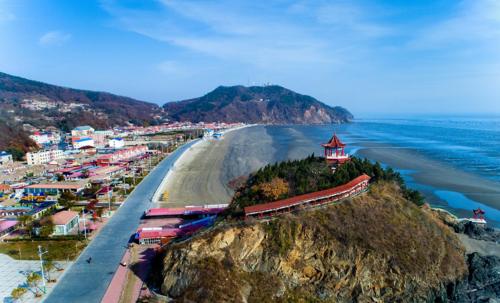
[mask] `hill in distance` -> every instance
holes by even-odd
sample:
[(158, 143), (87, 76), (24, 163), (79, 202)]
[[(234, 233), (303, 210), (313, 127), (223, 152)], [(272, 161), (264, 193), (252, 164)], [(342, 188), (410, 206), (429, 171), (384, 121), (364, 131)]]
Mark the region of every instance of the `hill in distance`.
[(2, 112), (1, 118), (8, 122), (13, 120), (34, 125), (35, 127), (54, 126), (69, 129), (78, 125), (86, 124), (96, 127), (108, 127), (116, 125), (122, 125), (128, 122), (139, 124), (158, 118), (162, 111), (158, 105), (108, 93), (68, 88), (44, 83), (10, 75), (0, 72), (0, 108)]
[(351, 113), (342, 107), (331, 107), (310, 96), (300, 94), (280, 86), (273, 85), (269, 86), (254, 86), (250, 87), (240, 86), (220, 86), (211, 92), (201, 97), (182, 101), (168, 103), (163, 106), (169, 118), (174, 120), (199, 122), (197, 121), (214, 122), (220, 121), (229, 122), (262, 123), (277, 124), (318, 124), (341, 123), (349, 122), (353, 117)]
[(106, 128), (129, 123), (140, 125), (161, 121), (163, 117), (163, 109), (158, 105), (108, 93), (68, 88), (26, 79), (0, 72), (0, 129), (1, 133), (0, 150), (9, 149), (27, 151), (35, 148), (35, 143), (29, 139), (27, 132), (23, 130), (22, 124), (29, 124), (37, 128), (53, 126), (67, 131), (79, 125), (90, 125), (96, 128)]

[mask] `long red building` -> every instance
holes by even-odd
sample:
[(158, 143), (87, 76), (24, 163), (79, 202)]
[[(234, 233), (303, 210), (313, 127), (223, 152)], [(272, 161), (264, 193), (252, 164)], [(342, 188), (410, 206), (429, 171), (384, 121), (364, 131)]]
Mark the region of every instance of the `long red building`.
[(359, 193), (363, 191), (368, 187), (368, 183), (370, 179), (369, 175), (364, 174), (347, 183), (333, 188), (297, 196), (272, 202), (245, 207), (244, 210), (246, 217), (259, 217), (272, 216), (293, 211), (303, 207), (308, 207), (322, 205), (337, 201)]

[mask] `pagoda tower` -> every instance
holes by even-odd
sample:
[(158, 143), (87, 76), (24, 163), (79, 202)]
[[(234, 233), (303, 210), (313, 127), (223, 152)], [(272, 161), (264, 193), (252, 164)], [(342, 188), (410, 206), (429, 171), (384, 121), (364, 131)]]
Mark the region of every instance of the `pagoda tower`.
[(342, 164), (349, 160), (349, 155), (345, 153), (345, 148), (346, 144), (342, 143), (338, 137), (334, 134), (328, 143), (321, 144), (324, 148), (324, 154), (326, 161), (330, 164)]

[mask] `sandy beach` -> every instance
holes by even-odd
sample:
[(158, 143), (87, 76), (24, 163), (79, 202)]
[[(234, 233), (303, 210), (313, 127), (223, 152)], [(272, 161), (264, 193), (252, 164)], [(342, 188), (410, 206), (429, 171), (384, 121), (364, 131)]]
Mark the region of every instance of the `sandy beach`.
[(174, 168), (168, 177), (161, 191), (168, 192), (168, 201), (159, 201), (158, 206), (165, 207), (173, 207), (191, 205), (222, 204), (230, 202), (234, 192), (228, 185), (230, 181), (240, 176), (248, 174), (272, 161), (273, 157), (272, 140), (267, 134), (264, 126), (253, 126), (231, 131), (225, 134), (222, 140), (204, 140), (196, 144), (187, 151), (183, 155), (175, 164)]

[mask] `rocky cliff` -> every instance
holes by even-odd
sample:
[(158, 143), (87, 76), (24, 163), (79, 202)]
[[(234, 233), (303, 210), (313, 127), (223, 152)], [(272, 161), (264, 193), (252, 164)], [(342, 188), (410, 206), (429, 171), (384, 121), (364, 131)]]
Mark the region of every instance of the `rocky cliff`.
[(167, 248), (164, 258), (161, 291), (176, 301), (185, 302), (269, 302), (273, 301), (342, 302), (407, 302), (446, 301), (456, 296), (460, 281), (466, 279), (468, 272), (464, 249), (452, 230), (439, 219), (404, 199), (398, 186), (388, 183), (373, 186), (370, 192), (339, 204), (315, 210), (284, 216), (272, 221), (253, 221), (226, 223), (184, 242), (173, 244)]

